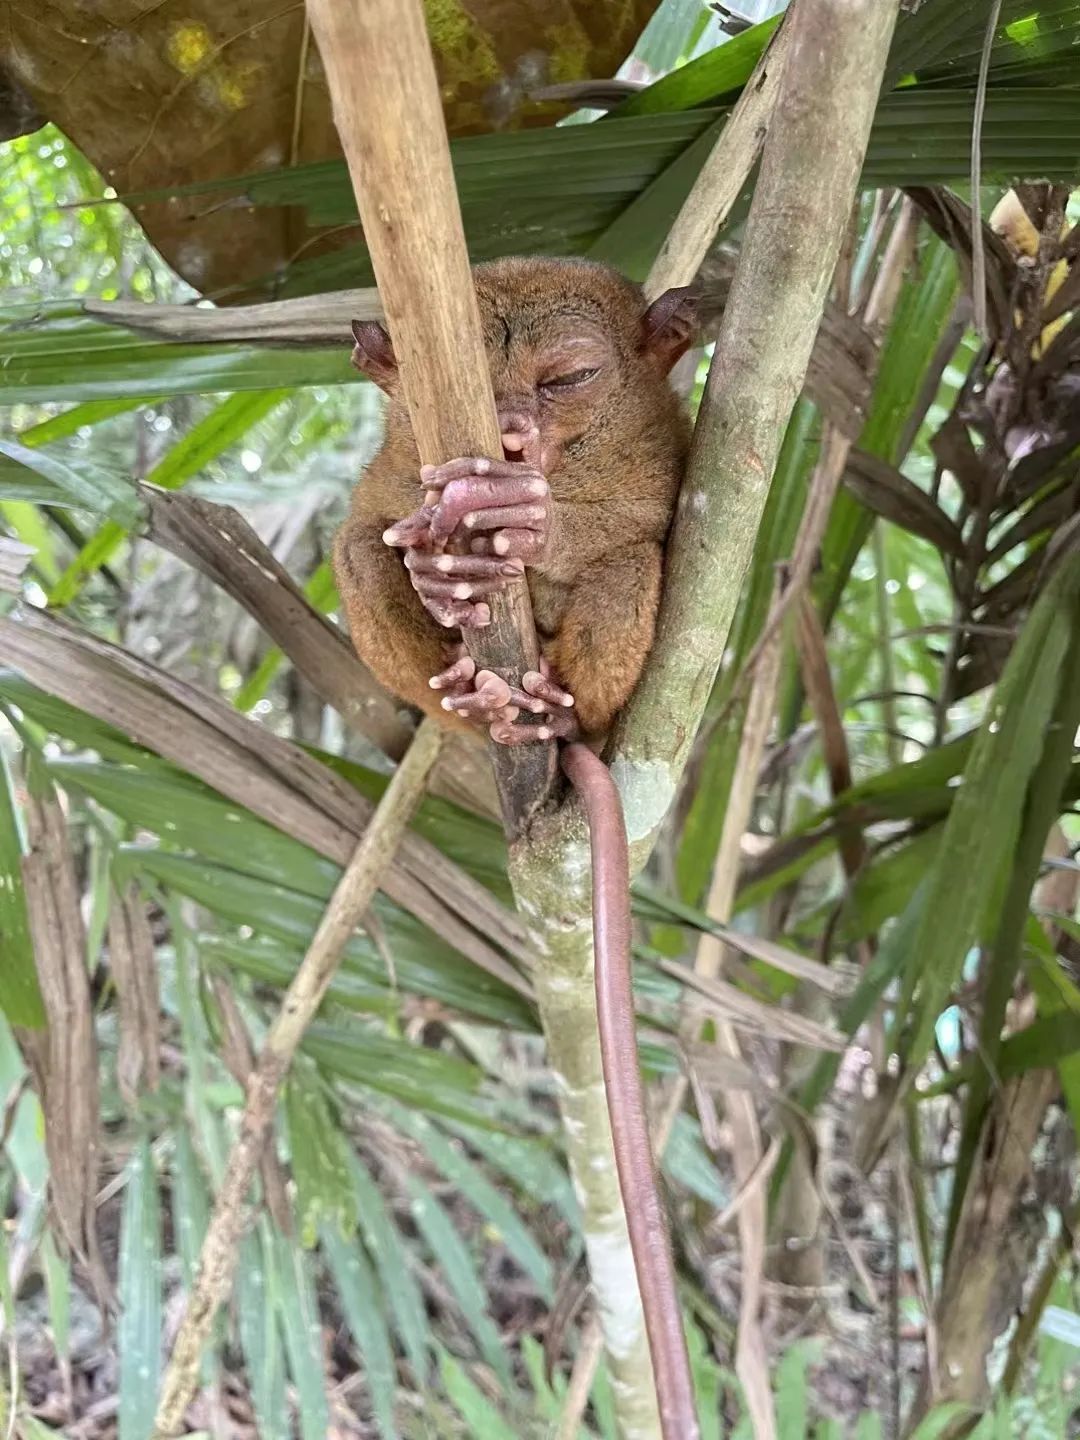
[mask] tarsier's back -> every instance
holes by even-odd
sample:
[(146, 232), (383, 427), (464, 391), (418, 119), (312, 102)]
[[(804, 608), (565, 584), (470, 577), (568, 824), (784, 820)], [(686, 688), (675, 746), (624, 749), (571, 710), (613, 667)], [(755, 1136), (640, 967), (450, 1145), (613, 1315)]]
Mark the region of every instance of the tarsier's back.
[[(647, 307), (639, 288), (608, 267), (577, 260), (514, 258), (477, 267), (473, 275), (505, 453), (501, 459), (462, 459), (420, 474), (390, 339), (376, 324), (357, 325), (354, 362), (390, 395), (385, 443), (364, 475), (335, 549), (338, 582), (356, 649), (391, 691), (452, 724), (489, 727), (495, 738), (517, 744), (540, 735), (602, 734), (633, 689), (651, 644), (659, 598), (663, 548), (685, 462), (689, 426), (667, 379), (671, 366), (690, 344), (691, 326), (684, 294), (672, 291)], [(489, 623), (491, 595), (524, 575), (529, 585), (544, 658), (543, 672), (525, 678), (520, 691), (473, 667), (461, 647), (461, 632)], [(539, 727), (517, 723), (522, 708), (541, 715)]]

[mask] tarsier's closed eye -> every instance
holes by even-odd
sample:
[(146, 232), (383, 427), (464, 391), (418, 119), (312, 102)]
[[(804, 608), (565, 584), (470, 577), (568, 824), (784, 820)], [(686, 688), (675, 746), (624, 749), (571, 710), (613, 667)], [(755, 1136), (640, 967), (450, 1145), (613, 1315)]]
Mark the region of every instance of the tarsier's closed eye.
[(599, 367), (589, 367), (546, 379), (542, 384), (543, 389), (568, 389), (586, 383), (594, 378), (599, 372)]

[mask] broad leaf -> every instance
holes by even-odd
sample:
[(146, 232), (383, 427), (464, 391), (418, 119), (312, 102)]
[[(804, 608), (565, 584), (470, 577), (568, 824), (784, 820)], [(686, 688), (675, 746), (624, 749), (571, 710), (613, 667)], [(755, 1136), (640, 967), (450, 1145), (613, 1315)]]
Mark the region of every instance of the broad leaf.
[(1063, 658), (1067, 652), (1080, 577), (1080, 555), (1065, 560), (1045, 589), (1009, 659), (975, 741), (960, 786), (946, 822), (936, 865), (928, 874), (929, 887), (912, 951), (892, 1036), (909, 1076), (920, 1066), (931, 1045), (934, 1027), (957, 979), (968, 951), (984, 931), (989, 908), (1001, 901), (1000, 887), (1010, 862), (1028, 782), (1040, 755), (1044, 733), (1056, 700)]
[(23, 852), (22, 834), (15, 806), (12, 777), (6, 754), (0, 747), (0, 939), (4, 959), (0, 966), (0, 1011), (11, 1024), (40, 1028), (45, 1018), (36, 973), (24, 892), (21, 864)]
[(140, 505), (133, 485), (128, 481), (102, 468), (86, 463), (74, 464), (60, 460), (14, 441), (0, 440), (0, 494), (3, 498), (75, 508), (110, 517), (123, 526), (133, 525), (140, 515)]

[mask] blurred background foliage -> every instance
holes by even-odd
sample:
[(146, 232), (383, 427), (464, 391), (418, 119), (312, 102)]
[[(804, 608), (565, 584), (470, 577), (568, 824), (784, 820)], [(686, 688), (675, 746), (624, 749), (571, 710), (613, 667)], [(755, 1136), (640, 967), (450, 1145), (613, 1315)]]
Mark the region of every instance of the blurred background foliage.
[[(990, 214), (1012, 182), (1028, 224), (1000, 212), (986, 235), (987, 341), (972, 327), (970, 118), (990, 4), (928, 0), (902, 17), (830, 330), (856, 360), (843, 402), (862, 422), (813, 558), (805, 602), (780, 630), (779, 673), (741, 851), (724, 984), (690, 983), (778, 566), (795, 552), (809, 496), (826, 496), (823, 430), (836, 424), (836, 350), (795, 411), (726, 660), (676, 813), (636, 898), (642, 1058), (657, 1088), (688, 1066), (693, 1084), (663, 1157), (705, 1436), (750, 1434), (732, 1363), (741, 1260), (728, 1222), (736, 1199), (724, 1095), (749, 1088), (770, 1139), (767, 1326), (778, 1434), (1073, 1436), (1080, 1341), (1075, 1123), (1080, 1114), (1078, 251), (1070, 186), (1080, 165), (1080, 4), (1004, 1), (988, 67), (982, 214)], [(243, 1098), (245, 1075), (409, 721), (368, 683), (317, 617), (337, 598), (326, 565), (348, 492), (379, 440), (380, 405), (347, 369), (347, 310), (331, 302), (308, 348), (154, 337), (88, 316), (85, 300), (194, 307), (198, 270), (132, 216), (244, 208), (248, 235), (303, 216), (302, 234), (335, 241), (267, 262), (264, 248), (215, 251), (216, 299), (236, 302), (370, 284), (343, 165), (298, 154), (290, 166), (191, 172), (170, 213), (163, 195), (121, 203), (86, 154), (53, 122), (46, 85), (29, 131), (0, 146), (0, 1326), (9, 1362), (0, 1384), (8, 1434), (143, 1438), (152, 1416), (164, 1345), (173, 1333)], [(579, 1216), (564, 1164), (502, 845), (481, 781), (445, 774), (350, 949), (278, 1114), (233, 1303), (207, 1361), (192, 1426), (218, 1436), (471, 1436), (555, 1435), (586, 1315)], [(482, 124), (455, 144), (455, 161), (473, 253), (591, 252), (642, 275), (769, 32), (778, 5), (662, 0), (620, 75), (596, 63), (558, 75), (561, 124), (516, 133)], [(866, 297), (902, 224), (912, 240), (892, 324), (876, 338), (864, 326)], [(739, 1031), (739, 1064), (680, 1041), (681, 1005)], [(241, 585), (215, 528), (232, 507), (258, 563)], [(615, 1435), (608, 1379), (566, 1433)], [(740, 213), (702, 274), (721, 301)], [(341, 693), (370, 695), (371, 725), (346, 723)]]

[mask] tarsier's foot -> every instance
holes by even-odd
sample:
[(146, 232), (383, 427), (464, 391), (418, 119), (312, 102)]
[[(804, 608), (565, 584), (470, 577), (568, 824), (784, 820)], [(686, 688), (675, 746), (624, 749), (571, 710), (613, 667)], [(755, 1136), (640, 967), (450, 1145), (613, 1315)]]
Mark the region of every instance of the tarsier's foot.
[[(463, 652), (447, 669), (430, 678), (429, 685), (434, 690), (445, 692), (441, 700), (442, 708), (476, 724), (487, 725), (504, 718), (509, 706), (510, 687), (495, 674), (485, 670), (478, 671), (474, 660)], [(518, 712), (513, 710), (514, 719)]]
[[(523, 676), (521, 690), (506, 686), (510, 696), (510, 709), (490, 726), (491, 737), (500, 744), (517, 745), (553, 739), (573, 739), (579, 732), (573, 697), (554, 682), (548, 674), (530, 670)], [(542, 717), (539, 724), (528, 724), (517, 721), (517, 715), (523, 708)]]
[[(492, 671), (476, 669), (475, 662), (467, 655), (461, 655), (445, 670), (428, 681), (432, 689), (446, 691), (441, 702), (443, 708), (470, 722), (487, 726), (492, 739), (500, 743), (513, 745), (575, 736), (578, 728), (573, 709), (573, 698), (547, 675), (534, 670), (523, 675), (521, 688), (514, 687)], [(543, 717), (538, 724), (519, 723), (522, 710)]]

